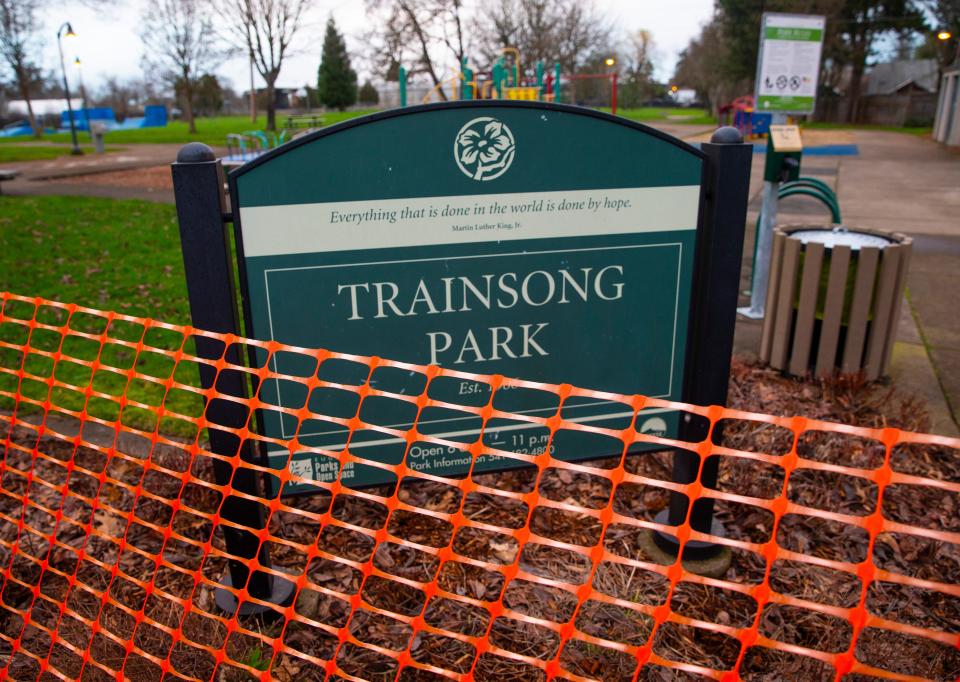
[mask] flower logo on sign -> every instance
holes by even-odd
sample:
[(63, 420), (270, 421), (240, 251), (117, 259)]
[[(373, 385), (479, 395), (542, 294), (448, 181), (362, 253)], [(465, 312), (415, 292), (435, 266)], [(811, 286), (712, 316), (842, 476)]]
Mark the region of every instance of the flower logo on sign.
[(515, 154), (515, 141), (512, 133), (506, 125), (491, 117), (478, 117), (465, 124), (457, 134), (454, 146), (454, 155), (459, 168), (467, 176), (479, 181), (489, 181), (501, 176), (509, 169)]

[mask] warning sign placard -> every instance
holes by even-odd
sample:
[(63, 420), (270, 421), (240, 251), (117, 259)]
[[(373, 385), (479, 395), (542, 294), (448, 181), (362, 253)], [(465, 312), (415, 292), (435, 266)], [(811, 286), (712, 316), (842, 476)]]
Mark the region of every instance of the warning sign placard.
[(824, 16), (765, 13), (762, 20), (755, 98), (757, 110), (761, 112), (799, 114), (808, 114), (814, 111), (825, 26)]

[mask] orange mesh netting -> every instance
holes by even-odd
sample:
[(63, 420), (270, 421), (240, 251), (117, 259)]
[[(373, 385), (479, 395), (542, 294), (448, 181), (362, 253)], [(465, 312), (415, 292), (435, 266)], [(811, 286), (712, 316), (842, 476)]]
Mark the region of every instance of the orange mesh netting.
[[(960, 562), (958, 440), (891, 429), (873, 429), (612, 394), (263, 342), (4, 293), (0, 318), (0, 562), (0, 679), (125, 679), (485, 679), (955, 679), (960, 672), (960, 588), (954, 581)], [(358, 491), (339, 481), (314, 483), (319, 493), (309, 496), (251, 495), (215, 481), (214, 470), (263, 472), (281, 485), (298, 482), (297, 475), (240, 459), (241, 446), (264, 441), (294, 454), (310, 448), (342, 467), (359, 461), (389, 473), (394, 483)], [(246, 565), (293, 585), (297, 596), (282, 607), (255, 599), (242, 584), (227, 588), (242, 602), (271, 608), (274, 619), (231, 615), (216, 608), (213, 597), (230, 559), (223, 531), (246, 533), (270, 551), (270, 568), (251, 558)], [(445, 477), (418, 472), (410, 458), (388, 465), (351, 452), (349, 442), (363, 432), (398, 439), (405, 449), (435, 444), (475, 460), (491, 453), (529, 466), (512, 472)], [(294, 408), (197, 387), (201, 363), (222, 374), (242, 371), (254, 386), (273, 379), (356, 395), (356, 412), (345, 417)], [(710, 539), (729, 548), (732, 565), (721, 580), (655, 562), (645, 538), (655, 529), (673, 533), (681, 543)], [(350, 430), (346, 449), (325, 451), (258, 435), (253, 410), (280, 411), (300, 427), (316, 418)], [(635, 431), (636, 414), (664, 407), (727, 429), (723, 443), (678, 441)], [(721, 458), (719, 489), (670, 482), (670, 452), (624, 454), (641, 441)], [(697, 533), (686, 523), (674, 528), (652, 522), (673, 490), (694, 499), (714, 498), (725, 538)], [(533, 454), (492, 448), (482, 435), (492, 420), (532, 423), (543, 430), (543, 447)], [(254, 369), (232, 365), (223, 358), (236, 346), (311, 358), (313, 369), (300, 376), (274, 376), (269, 361)], [(447, 440), (419, 433), (416, 424), (429, 410), (443, 407), (481, 421), (476, 440)], [(564, 405), (586, 398), (620, 403), (631, 414), (621, 430), (565, 420)], [(551, 457), (552, 443), (571, 432), (609, 441), (611, 458), (574, 464)], [(496, 396), (508, 388), (556, 395), (556, 413), (546, 419), (503, 412)], [(444, 404), (432, 397), (435, 386), (453, 380), (489, 386), (484, 404)], [(415, 416), (410, 430), (393, 429), (368, 419), (365, 404), (401, 400)], [(228, 498), (260, 507), (267, 522), (251, 529), (221, 515)], [(249, 421), (234, 427), (207, 421), (209, 406), (217, 400), (240, 404)], [(398, 371), (419, 382), (416, 391), (382, 391), (377, 375)], [(356, 385), (324, 380), (325, 362), (362, 368)], [(235, 452), (214, 454), (206, 443), (211, 427), (234, 437)], [(203, 361), (192, 353), (200, 336), (219, 343), (221, 358)]]

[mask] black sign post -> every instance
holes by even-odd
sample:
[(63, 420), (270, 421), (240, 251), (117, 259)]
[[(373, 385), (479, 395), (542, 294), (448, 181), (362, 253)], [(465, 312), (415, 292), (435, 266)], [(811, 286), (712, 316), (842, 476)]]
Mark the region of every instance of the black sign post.
[[(182, 148), (172, 168), (174, 190), (193, 327), (207, 331), (239, 335), (240, 329), (232, 260), (227, 225), (231, 219), (226, 210), (225, 183), (222, 165), (208, 145), (192, 143)], [(266, 507), (247, 498), (233, 495), (224, 498), (220, 511), (220, 517), (230, 523), (252, 529), (248, 531), (222, 524), (227, 553), (231, 557), (223, 582), (227, 587), (246, 588), (251, 597), (282, 605), (293, 595), (294, 584), (260, 571), (250, 571), (246, 562), (256, 557), (261, 567), (271, 568), (269, 552), (255, 534), (265, 527)], [(224, 457), (234, 457), (239, 449), (241, 459), (257, 464), (264, 464), (263, 456), (230, 432), (218, 429), (218, 425), (238, 430), (249, 422), (250, 416), (240, 403), (215, 398), (205, 406), (211, 452)], [(249, 468), (236, 468), (216, 457), (213, 462), (215, 482), (251, 496), (263, 497), (261, 477)], [(213, 364), (200, 363), (199, 368), (201, 387), (206, 390), (216, 386), (217, 393), (244, 399), (249, 395), (246, 375), (227, 369), (218, 376)], [(242, 366), (246, 362), (239, 347), (235, 344), (225, 348), (218, 341), (195, 335), (197, 357), (213, 362), (222, 358), (231, 364)], [(219, 607), (230, 614), (237, 611), (237, 599), (229, 589), (217, 589), (215, 598)], [(240, 616), (270, 612), (268, 607), (251, 602), (242, 602), (239, 609)]]
[[(726, 127), (717, 130), (701, 148), (708, 160), (704, 167), (704, 191), (695, 272), (696, 303), (691, 313), (691, 342), (689, 347), (686, 401), (700, 405), (726, 405), (732, 354), (752, 155), (752, 145), (743, 143), (742, 135), (736, 128)], [(706, 488), (717, 488), (719, 457), (709, 457), (700, 473), (699, 456), (683, 449), (674, 452), (673, 480), (679, 483), (690, 483), (696, 480), (699, 471), (701, 484)], [(722, 528), (713, 521), (714, 502), (713, 498), (702, 498), (693, 505), (690, 521), (693, 530), (714, 535), (722, 534)], [(657, 522), (677, 526), (685, 520), (688, 502), (685, 495), (673, 493), (669, 508), (657, 516)], [(722, 549), (718, 544), (692, 540), (686, 543), (684, 558), (697, 560), (710, 558)], [(703, 440), (707, 435), (704, 422), (686, 418), (681, 425), (681, 439), (694, 442)], [(676, 556), (679, 544), (674, 536), (658, 532), (654, 537), (662, 548)], [(716, 426), (712, 435), (713, 442), (720, 442), (722, 427)]]

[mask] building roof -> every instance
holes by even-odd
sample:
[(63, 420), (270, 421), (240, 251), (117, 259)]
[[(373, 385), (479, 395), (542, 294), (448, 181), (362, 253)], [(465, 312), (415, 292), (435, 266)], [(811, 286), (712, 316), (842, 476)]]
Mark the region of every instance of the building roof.
[(938, 66), (935, 59), (918, 59), (916, 60), (898, 60), (873, 66), (867, 75), (865, 91), (865, 95), (886, 95), (893, 94), (911, 85), (928, 92), (936, 92), (938, 88)]

